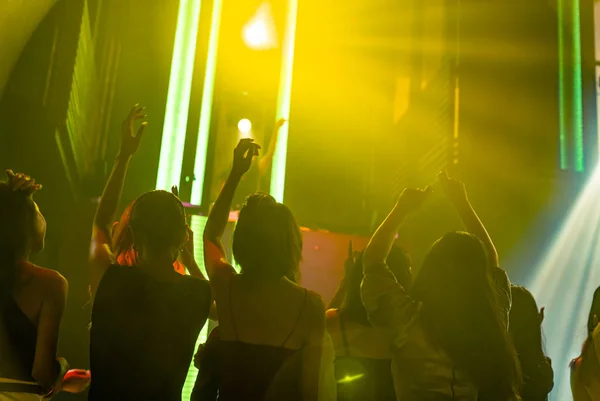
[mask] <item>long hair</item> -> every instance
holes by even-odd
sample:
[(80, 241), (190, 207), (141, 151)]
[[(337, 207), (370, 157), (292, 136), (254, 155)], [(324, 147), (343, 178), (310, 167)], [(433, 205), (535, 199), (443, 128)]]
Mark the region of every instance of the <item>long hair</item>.
[(553, 371), (549, 360), (544, 351), (541, 325), (542, 321), (538, 306), (533, 296), (526, 288), (519, 286), (512, 286), (512, 305), (509, 317), (509, 331), (518, 356), (523, 374), (523, 395), (536, 394), (547, 394), (553, 389)]
[(18, 258), (26, 253), (29, 242), (34, 230), (35, 207), (32, 197), (20, 191), (13, 191), (6, 182), (0, 182), (0, 301), (0, 305), (11, 295), (18, 272)]
[(302, 236), (298, 225), (290, 209), (270, 196), (262, 193), (258, 193), (249, 196), (241, 209), (236, 227), (234, 232), (232, 245), (234, 257), (241, 267), (242, 272), (250, 277), (275, 279), (283, 277), (298, 277), (299, 265), (302, 258)]
[(587, 325), (587, 337), (583, 344), (582, 351), (580, 358), (580, 369), (581, 375), (584, 381), (590, 380), (600, 369), (600, 364), (595, 356), (595, 347), (592, 336), (595, 328), (595, 316), (600, 318), (600, 286), (594, 291), (592, 302), (588, 316)]
[[(361, 251), (357, 258), (349, 273), (346, 293), (340, 309), (340, 313), (345, 320), (361, 324), (370, 328), (371, 324), (368, 319), (368, 315), (361, 298), (361, 285), (363, 278), (363, 255)], [(411, 262), (409, 257), (401, 248), (394, 246), (390, 252), (387, 259), (387, 264), (399, 283), (407, 292), (411, 285), (411, 276), (410, 272)]]
[(426, 334), (435, 347), (439, 347), (449, 355), (457, 367), (467, 372), (479, 390), (481, 400), (495, 400), (499, 401), (518, 400), (521, 376), (517, 357), (511, 342), (506, 328), (501, 319), (501, 310), (488, 268), (487, 254), (481, 241), (472, 235), (464, 232), (453, 232), (446, 235), (435, 243), (426, 257), (411, 291), (412, 297), (423, 304), (421, 315), (421, 324)]

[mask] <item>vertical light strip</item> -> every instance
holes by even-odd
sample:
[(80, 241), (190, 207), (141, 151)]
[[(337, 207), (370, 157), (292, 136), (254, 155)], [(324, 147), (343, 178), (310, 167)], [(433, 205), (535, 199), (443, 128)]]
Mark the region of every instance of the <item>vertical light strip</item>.
[(212, 117), (213, 95), (214, 91), (220, 26), (221, 18), (222, 0), (214, 0), (211, 21), (207, 60), (204, 80), (198, 137), (194, 169), (194, 179), (192, 187), (191, 203), (197, 205), (201, 204), (204, 190), (208, 142)]
[(280, 130), (273, 161), (270, 190), (270, 194), (279, 202), (283, 202), (285, 186), (287, 156), (288, 138), (290, 122), (291, 97), (292, 89), (294, 57), (298, 4), (298, 0), (288, 0), (285, 33), (284, 39), (282, 45), (282, 56), (279, 89), (278, 101), (276, 118), (287, 118), (288, 122)]
[(166, 109), (156, 186), (157, 189), (169, 190), (172, 185), (179, 185), (185, 142), (190, 97), (199, 20), (201, 5), (201, 0), (180, 0), (179, 5), (177, 25), (171, 68)]
[(580, 4), (579, 0), (572, 0), (572, 14), (573, 66), (573, 129), (574, 167), (576, 171), (583, 172), (585, 167), (584, 152), (583, 110), (582, 72), (581, 37)]
[(560, 161), (560, 168), (565, 171), (569, 167), (567, 139), (566, 113), (565, 84), (565, 68), (564, 45), (564, 0), (558, 0), (557, 4), (558, 20), (558, 50), (559, 66), (558, 70), (559, 80), (558, 84), (559, 92), (559, 127)]
[[(191, 228), (194, 233), (199, 234), (195, 236), (196, 239), (194, 245), (194, 256), (202, 272), (206, 277), (206, 272), (204, 263), (203, 244), (201, 233), (203, 233), (207, 221), (207, 217), (203, 216), (192, 216), (191, 221)], [(195, 384), (198, 373), (198, 370), (192, 362), (187, 374), (182, 391), (182, 401), (189, 401)], [(200, 345), (206, 342), (209, 322), (207, 321), (205, 325), (201, 331), (196, 344), (196, 351)]]

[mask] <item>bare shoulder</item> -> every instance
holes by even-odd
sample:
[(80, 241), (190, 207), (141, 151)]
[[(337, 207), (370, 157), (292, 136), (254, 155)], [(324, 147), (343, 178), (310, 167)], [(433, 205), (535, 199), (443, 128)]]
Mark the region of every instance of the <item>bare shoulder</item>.
[(54, 270), (41, 267), (35, 265), (32, 270), (32, 274), (35, 278), (36, 283), (42, 288), (44, 289), (44, 292), (52, 294), (58, 296), (66, 294), (68, 290), (68, 282), (66, 278), (58, 272)]
[(323, 300), (321, 296), (317, 293), (311, 290), (307, 290), (307, 308), (311, 316), (323, 318), (325, 317), (325, 305)]

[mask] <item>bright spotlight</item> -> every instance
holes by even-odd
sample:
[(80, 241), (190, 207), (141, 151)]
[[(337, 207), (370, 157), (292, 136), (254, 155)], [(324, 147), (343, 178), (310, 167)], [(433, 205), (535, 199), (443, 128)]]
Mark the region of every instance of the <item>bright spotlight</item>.
[(252, 124), (250, 120), (246, 118), (242, 118), (238, 123), (238, 130), (243, 134), (247, 134), (251, 131), (252, 127)]
[(265, 2), (259, 6), (255, 14), (245, 25), (242, 30), (242, 37), (246, 45), (250, 48), (256, 50), (266, 50), (278, 47), (277, 46), (277, 35), (275, 25), (271, 11), (270, 3)]

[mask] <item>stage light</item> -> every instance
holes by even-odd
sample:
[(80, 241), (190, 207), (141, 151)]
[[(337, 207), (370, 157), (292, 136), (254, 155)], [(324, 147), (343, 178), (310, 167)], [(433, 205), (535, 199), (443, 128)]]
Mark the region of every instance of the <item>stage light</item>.
[(286, 20), (286, 29), (282, 47), (282, 57), (277, 110), (276, 117), (280, 118), (285, 115), (288, 119), (288, 123), (281, 127), (279, 134), (279, 138), (273, 160), (271, 177), (270, 194), (279, 202), (283, 202), (285, 190), (285, 186), (287, 159), (288, 136), (291, 119), (290, 113), (295, 49), (295, 42), (298, 6), (298, 0), (288, 0)]
[(199, 18), (201, 6), (201, 0), (180, 0), (170, 75), (165, 115), (156, 186), (157, 189), (169, 190), (172, 185), (179, 185), (180, 180), (188, 117), (188, 109), (191, 93), (191, 87), (195, 58), (195, 52)]
[(252, 124), (250, 120), (246, 118), (244, 118), (240, 120), (237, 125), (239, 131), (243, 134), (247, 134), (251, 131), (252, 127)]
[(554, 388), (549, 400), (556, 401), (571, 399), (569, 362), (580, 354), (582, 344), (587, 335), (586, 330), (587, 316), (596, 287), (600, 284), (600, 271), (597, 267), (600, 263), (600, 206), (597, 201), (600, 196), (600, 168), (590, 179), (569, 214), (543, 261), (534, 269), (534, 273), (527, 283), (540, 306), (547, 308), (543, 325), (545, 333), (545, 347), (554, 369)]
[(259, 6), (256, 13), (244, 26), (242, 30), (242, 37), (245, 44), (250, 48), (256, 50), (265, 50), (272, 49), (277, 47), (277, 34), (271, 10), (270, 4), (267, 1)]

